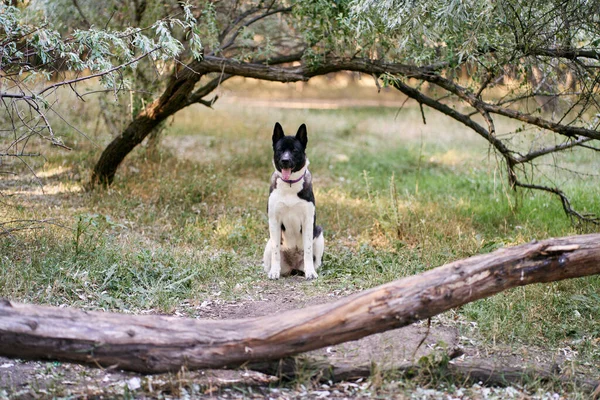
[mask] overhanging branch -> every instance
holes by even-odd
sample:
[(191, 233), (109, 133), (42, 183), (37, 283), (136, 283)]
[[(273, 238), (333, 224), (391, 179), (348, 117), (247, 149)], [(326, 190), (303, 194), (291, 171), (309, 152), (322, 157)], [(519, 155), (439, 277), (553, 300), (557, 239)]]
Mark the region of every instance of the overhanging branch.
[(155, 47), (147, 52), (127, 62), (104, 71), (99, 72), (94, 74), (88, 75), (73, 79), (59, 82), (46, 87), (37, 93), (38, 97), (42, 95), (46, 92), (50, 90), (55, 89), (62, 86), (69, 85), (80, 82), (104, 76), (120, 70), (128, 66), (137, 62), (155, 52), (161, 49), (161, 47)]
[(356, 58), (327, 58), (317, 65), (311, 66), (303, 65), (296, 67), (279, 67), (254, 63), (246, 63), (219, 57), (207, 56), (193, 67), (194, 70), (202, 70), (206, 72), (218, 72), (270, 81), (289, 82), (306, 81), (312, 77), (333, 72), (350, 71), (381, 75), (386, 73), (391, 75), (418, 79), (435, 84), (452, 93), (465, 102), (480, 111), (500, 115), (524, 122), (566, 136), (583, 136), (595, 139), (600, 139), (600, 132), (582, 127), (559, 124), (543, 118), (533, 116), (510, 108), (488, 103), (478, 98), (466, 88), (453, 82), (436, 72), (437, 66), (428, 66), (420, 67), (403, 64)]
[[(188, 105), (190, 105), (198, 102), (202, 102), (202, 99), (216, 89), (221, 84), (225, 81), (233, 77), (234, 75), (225, 73), (221, 71), (218, 76), (200, 88), (195, 90), (195, 92), (189, 96)], [(300, 52), (263, 59), (258, 59), (254, 61), (255, 64), (268, 65), (276, 65), (294, 62), (301, 60), (303, 52)], [(214, 102), (210, 102), (211, 106)]]
[(482, 126), (466, 115), (461, 113), (454, 109), (440, 102), (405, 84), (399, 80), (393, 80), (391, 83), (392, 86), (407, 96), (440, 112), (452, 118), (473, 130), (496, 148), (501, 153), (511, 158), (510, 151), (501, 141), (494, 137)]
[(527, 49), (525, 53), (532, 56), (540, 56), (554, 58), (563, 58), (571, 60), (575, 60), (579, 58), (585, 58), (589, 59), (600, 60), (600, 54), (596, 50), (590, 49), (564, 48), (533, 48), (531, 49)]
[(583, 144), (590, 141), (595, 139), (587, 137), (580, 137), (572, 140), (568, 139), (563, 143), (554, 146), (550, 146), (539, 149), (528, 153), (518, 158), (518, 162), (520, 164), (532, 161), (537, 158), (545, 155), (557, 152), (571, 148), (579, 146), (585, 147)]
[[(302, 62), (298, 65), (282, 65), (276, 64), (302, 60), (300, 53), (276, 58), (244, 62), (228, 58), (207, 55), (201, 60), (193, 61), (179, 76), (174, 77), (161, 97), (152, 104), (152, 111), (161, 110), (160, 118), (169, 115), (190, 104), (197, 102), (209, 105), (203, 98), (219, 85), (219, 78), (213, 80), (193, 93), (184, 92), (202, 76), (211, 73), (217, 73), (222, 79), (237, 76), (269, 81), (288, 82), (307, 81), (312, 77), (333, 72), (346, 71), (360, 72), (376, 76), (386, 74), (395, 78), (393, 86), (408, 96), (455, 119), (476, 132), (491, 144), (502, 156), (506, 162), (509, 184), (514, 188), (523, 184), (517, 185), (518, 179), (514, 166), (528, 162), (543, 155), (566, 149), (577, 145), (582, 146), (591, 139), (600, 139), (600, 134), (597, 130), (557, 123), (497, 104), (488, 103), (464, 87), (442, 76), (441, 72), (447, 66), (443, 63), (426, 66), (418, 66), (359, 58), (350, 58), (323, 56), (319, 63), (313, 64)], [(491, 114), (499, 115), (524, 122), (572, 138), (572, 142), (543, 148), (521, 156), (496, 136), (494, 122)], [(435, 84), (475, 109), (481, 114), (488, 125), (488, 129), (477, 123), (473, 119), (401, 82), (401, 78), (413, 78)], [(119, 153), (110, 166), (99, 167), (101, 161), (111, 158), (104, 154), (95, 169), (93, 179), (110, 184), (118, 165), (127, 152), (107, 148), (108, 151)], [(141, 119), (140, 124), (144, 125), (143, 134), (136, 133), (131, 143), (139, 143), (149, 129), (150, 124)], [(570, 216), (584, 215), (572, 211), (570, 206), (565, 209)], [(160, 119), (149, 113), (141, 113), (142, 118), (148, 115), (152, 117), (152, 123)], [(173, 101), (184, 97), (185, 101)]]
[(466, 88), (455, 83), (448, 79), (442, 77), (441, 75), (428, 72), (416, 72), (413, 77), (435, 84), (452, 93), (473, 107), (479, 110), (500, 115), (524, 122), (541, 128), (550, 130), (559, 134), (570, 137), (583, 136), (595, 139), (600, 139), (600, 132), (593, 130), (581, 127), (565, 125), (553, 122), (543, 118), (537, 117), (509, 108), (488, 103), (478, 98)]
[(417, 67), (405, 64), (383, 62), (374, 60), (354, 58), (344, 58), (334, 57), (326, 58), (317, 64), (308, 66), (305, 62), (301, 66), (281, 67), (249, 62), (242, 62), (227, 58), (211, 56), (207, 56), (202, 59), (191, 64), (193, 69), (197, 71), (210, 72), (222, 72), (234, 75), (270, 81), (289, 82), (306, 81), (313, 77), (333, 72), (348, 71), (361, 72), (369, 74), (381, 74), (388, 73), (394, 75), (400, 75), (409, 77), (441, 69), (443, 66), (433, 66)]

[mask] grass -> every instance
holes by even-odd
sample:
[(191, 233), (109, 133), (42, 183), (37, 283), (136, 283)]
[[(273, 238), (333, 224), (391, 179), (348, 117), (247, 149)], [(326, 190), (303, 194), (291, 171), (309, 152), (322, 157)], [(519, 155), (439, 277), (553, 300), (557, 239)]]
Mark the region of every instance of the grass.
[[(257, 284), (266, 280), (260, 264), (267, 233), (266, 200), (270, 170), (270, 137), (273, 123), (280, 120), (289, 135), (304, 121), (309, 128), (309, 156), (315, 181), (319, 223), (325, 228), (327, 247), (320, 279), (302, 288), (311, 295), (361, 290), (463, 258), (536, 239), (580, 233), (563, 214), (559, 201), (546, 193), (522, 192), (515, 194), (507, 189), (502, 170), (484, 143), (464, 127), (430, 113), (424, 126), (417, 106), (402, 109), (360, 108), (332, 110), (303, 109), (299, 110), (267, 109), (217, 103), (214, 110), (196, 107), (177, 115), (168, 125), (159, 149), (139, 148), (127, 158), (110, 190), (81, 191), (106, 136), (92, 136), (92, 144), (73, 133), (66, 133), (66, 143), (77, 148), (70, 154), (47, 152), (47, 160), (41, 168), (46, 196), (36, 186), (17, 179), (0, 181), (6, 194), (1, 220), (52, 219), (58, 225), (45, 225), (40, 229), (21, 231), (0, 241), (0, 296), (27, 302), (136, 313), (149, 312), (195, 314), (195, 306), (210, 298), (239, 299), (255, 295)], [(478, 325), (477, 335), (486, 343), (518, 343), (570, 348), (578, 352), (580, 363), (600, 363), (600, 276), (518, 288), (462, 307), (457, 313)], [(588, 183), (594, 176), (579, 181), (566, 171), (550, 172), (540, 170), (541, 178), (564, 183), (575, 207), (600, 214), (600, 185)], [(571, 152), (560, 157), (588, 172), (597, 168), (597, 161), (579, 153)], [(515, 129), (506, 120), (499, 130)]]

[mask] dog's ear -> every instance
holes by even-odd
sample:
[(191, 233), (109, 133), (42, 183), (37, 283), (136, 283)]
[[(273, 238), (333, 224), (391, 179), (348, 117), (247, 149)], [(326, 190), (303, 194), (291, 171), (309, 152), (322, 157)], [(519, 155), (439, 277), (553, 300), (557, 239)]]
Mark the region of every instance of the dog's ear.
[(302, 124), (299, 128), (296, 137), (301, 143), (304, 149), (306, 149), (307, 144), (308, 140), (307, 135), (307, 129), (305, 124)]
[(284, 137), (284, 133), (282, 127), (277, 121), (274, 127), (273, 136), (272, 135), (273, 146), (282, 138)]

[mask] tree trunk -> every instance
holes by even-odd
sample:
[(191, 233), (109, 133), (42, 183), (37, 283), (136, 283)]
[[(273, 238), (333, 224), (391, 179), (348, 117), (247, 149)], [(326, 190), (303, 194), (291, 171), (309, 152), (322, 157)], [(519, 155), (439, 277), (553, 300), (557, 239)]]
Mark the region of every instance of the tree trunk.
[(171, 79), (162, 95), (138, 114), (121, 135), (117, 136), (104, 150), (94, 168), (90, 182), (91, 186), (98, 184), (107, 186), (112, 183), (118, 167), (128, 154), (138, 145), (164, 120), (189, 104), (188, 98), (193, 92), (194, 87), (202, 75), (192, 71), (185, 70)]
[(91, 183), (93, 185), (99, 184), (103, 186), (109, 186), (113, 181), (118, 167), (124, 159), (135, 147), (141, 143), (144, 139), (161, 121), (143, 115), (135, 118), (129, 125), (122, 134), (118, 136), (105, 148), (95, 166), (92, 174)]
[(273, 360), (330, 345), (357, 339), (372, 334), (404, 326), (416, 321), (517, 286), (600, 274), (600, 234), (544, 240), (454, 262), (423, 273), (386, 284), (331, 303), (264, 317), (239, 320), (198, 320), (161, 316), (137, 316), (98, 312), (86, 312), (74, 309), (38, 306), (12, 303), (6, 300), (0, 302), (0, 355), (23, 358), (54, 359), (108, 366), (142, 372), (176, 371), (183, 366), (190, 369), (238, 366), (250, 361)]

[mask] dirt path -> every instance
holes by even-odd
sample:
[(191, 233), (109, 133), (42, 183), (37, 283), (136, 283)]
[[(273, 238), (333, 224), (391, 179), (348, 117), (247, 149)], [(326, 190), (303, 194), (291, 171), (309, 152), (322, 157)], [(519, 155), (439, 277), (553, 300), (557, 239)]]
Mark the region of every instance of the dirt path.
[[(305, 354), (290, 362), (277, 365), (272, 364), (259, 366), (263, 373), (247, 369), (229, 370), (183, 371), (177, 374), (142, 375), (109, 368), (104, 369), (59, 362), (24, 361), (0, 358), (0, 398), (74, 397), (78, 398), (122, 396), (132, 394), (137, 397), (184, 397), (261, 398), (265, 396), (276, 398), (326, 397), (331, 398), (364, 398), (373, 396), (378, 389), (373, 387), (373, 380), (381, 379), (396, 370), (407, 370), (416, 366), (434, 368), (440, 361), (453, 359), (451, 364), (488, 363), (491, 369), (503, 366), (518, 366), (557, 371), (569, 361), (567, 357), (557, 357), (540, 349), (529, 349), (529, 354), (512, 349), (481, 351), (470, 338), (461, 336), (459, 326), (443, 315), (434, 320), (430, 327), (424, 322), (364, 338), (358, 341), (328, 347)], [(307, 296), (301, 286), (306, 284), (302, 277), (291, 277), (277, 281), (265, 281), (256, 288), (255, 300), (203, 302), (197, 309), (198, 318), (217, 319), (253, 317), (277, 313), (334, 300), (339, 296)], [(295, 384), (281, 386), (277, 383), (287, 375), (294, 375)], [(418, 398), (436, 398), (441, 392), (435, 391)]]

